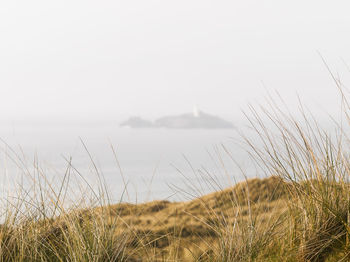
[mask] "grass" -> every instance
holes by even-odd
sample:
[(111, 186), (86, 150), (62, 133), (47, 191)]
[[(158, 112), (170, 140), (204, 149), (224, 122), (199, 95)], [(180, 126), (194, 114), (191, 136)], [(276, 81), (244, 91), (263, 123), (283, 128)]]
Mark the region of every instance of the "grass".
[[(56, 206), (60, 201), (48, 195), (50, 191), (41, 186), (43, 197), (35, 194), (28, 199), (17, 197), (16, 202), (8, 206), (4, 215), (5, 219), (0, 228), (0, 261), (7, 261), (224, 261), (319, 261), (326, 253), (328, 258), (333, 256), (335, 261), (347, 254), (346, 243), (347, 227), (339, 223), (342, 219), (328, 210), (319, 210), (318, 195), (311, 199), (307, 198), (306, 191), (319, 189), (305, 181), (300, 182), (288, 181), (278, 176), (273, 176), (263, 179), (251, 179), (237, 184), (233, 187), (185, 202), (156, 201), (140, 204), (121, 203), (113, 204), (103, 201), (100, 195), (91, 194), (89, 202), (85, 197), (76, 205), (70, 207)], [(328, 188), (339, 194), (330, 198), (345, 200), (340, 197), (339, 181)], [(334, 208), (342, 212), (344, 206), (334, 203)], [(61, 192), (53, 196), (65, 195)]]
[[(24, 184), (20, 184), (17, 192), (3, 199), (0, 232), (0, 261), (207, 261), (329, 261), (350, 261), (350, 190), (349, 177), (350, 171), (349, 148), (350, 140), (347, 135), (345, 124), (350, 122), (349, 106), (341, 83), (334, 78), (340, 91), (343, 117), (339, 124), (334, 122), (335, 132), (331, 133), (322, 128), (315, 118), (300, 105), (300, 116), (296, 117), (273, 100), (269, 100), (269, 107), (251, 108), (247, 119), (254, 134), (254, 140), (242, 135), (247, 151), (261, 171), (269, 175), (265, 178), (247, 179), (229, 188), (183, 202), (155, 201), (141, 204), (121, 203), (111, 203), (103, 179), (90, 156), (99, 183), (97, 187), (92, 187), (72, 164), (71, 160), (67, 160), (67, 169), (60, 183), (51, 184), (35, 160), (33, 169), (29, 169), (24, 160), (11, 149), (8, 157), (18, 165), (29, 180)], [(80, 181), (81, 191), (78, 198), (69, 199), (72, 181)], [(257, 138), (261, 139), (259, 143), (253, 143)]]
[[(102, 182), (97, 186), (92, 187), (72, 164), (71, 160), (67, 160), (67, 169), (60, 183), (51, 183), (36, 160), (32, 168), (28, 167), (24, 159), (10, 149), (9, 156), (21, 169), (28, 180), (17, 185), (17, 190), (3, 199), (2, 222), (0, 228), (0, 261), (205, 261), (245, 261), (259, 257), (259, 249), (270, 245), (270, 238), (275, 235), (280, 224), (280, 216), (286, 209), (283, 203), (286, 198), (285, 182), (276, 176), (265, 179), (254, 179), (240, 183), (233, 187), (185, 202), (154, 201), (142, 204), (119, 203), (111, 204), (101, 178), (96, 170), (97, 180)], [(80, 194), (76, 192), (77, 185), (73, 181), (79, 181)], [(71, 200), (69, 196), (79, 196)], [(266, 231), (265, 227), (270, 227), (271, 231)]]
[[(341, 94), (342, 118), (339, 124), (331, 119), (335, 131), (331, 133), (322, 128), (313, 115), (307, 112), (301, 103), (298, 118), (285, 107), (283, 101), (279, 104), (273, 99), (268, 100), (267, 107), (251, 108), (247, 117), (255, 139), (242, 135), (247, 151), (261, 171), (271, 176), (266, 179), (258, 179), (248, 180), (230, 188), (184, 203), (175, 203), (157, 202), (138, 206), (141, 210), (153, 207), (157, 214), (156, 221), (147, 218), (147, 212), (141, 211), (141, 216), (129, 216), (131, 220), (138, 217), (142, 228), (147, 228), (149, 235), (160, 236), (174, 236), (176, 241), (166, 241), (166, 245), (158, 247), (160, 253), (172, 249), (172, 243), (182, 242), (181, 249), (177, 247), (178, 256), (173, 260), (194, 261), (350, 261), (350, 191), (349, 176), (350, 172), (349, 147), (350, 141), (345, 130), (350, 122), (349, 104), (344, 93), (344, 88), (338, 80), (334, 78)], [(146, 218), (148, 225), (143, 223), (141, 218)], [(255, 142), (257, 138), (261, 139), (259, 143)], [(161, 207), (159, 211), (155, 206)]]
[[(118, 217), (109, 218), (108, 201), (108, 195), (102, 184), (95, 188), (89, 185), (72, 165), (71, 160), (67, 160), (67, 168), (61, 183), (51, 183), (35, 159), (32, 167), (28, 166), (25, 159), (10, 148), (7, 151), (8, 156), (22, 172), (23, 176), (20, 183), (2, 200), (2, 206), (0, 233), (0, 261), (127, 261), (129, 256), (125, 252), (125, 243), (128, 239), (127, 235), (120, 234), (116, 237)], [(70, 199), (69, 196), (73, 196), (71, 190), (75, 191), (80, 188), (73, 182), (78, 178), (84, 185), (80, 184), (81, 191), (78, 198)]]
[[(247, 261), (244, 256), (256, 252), (258, 248), (265, 247), (271, 236), (278, 231), (272, 229), (280, 226), (280, 216), (286, 209), (283, 203), (286, 197), (286, 191), (282, 188), (286, 185), (277, 177), (272, 177), (267, 179), (253, 179), (221, 192), (216, 192), (188, 202), (179, 202), (157, 201), (137, 205), (127, 204), (118, 204), (110, 206), (111, 216), (119, 215), (125, 224), (120, 226), (126, 229), (132, 226), (133, 231), (137, 233), (133, 241), (134, 247), (138, 247), (140, 254), (149, 252), (153, 248), (151, 261), (165, 257), (173, 257), (171, 261), (185, 259), (189, 261), (211, 259), (215, 256), (217, 261), (232, 261), (242, 257), (241, 261)], [(247, 207), (247, 187), (256, 192), (251, 199), (251, 205)], [(271, 231), (260, 234), (267, 225), (271, 222)], [(275, 190), (275, 196), (268, 195), (268, 190)], [(258, 197), (258, 192), (267, 192)], [(234, 203), (239, 198), (240, 203)]]

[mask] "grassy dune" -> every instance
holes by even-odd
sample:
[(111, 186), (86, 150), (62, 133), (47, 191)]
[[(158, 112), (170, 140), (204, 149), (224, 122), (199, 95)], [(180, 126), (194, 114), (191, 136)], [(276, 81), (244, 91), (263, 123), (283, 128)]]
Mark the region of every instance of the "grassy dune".
[(87, 200), (85, 194), (83, 201), (70, 208), (65, 209), (60, 203), (64, 191), (55, 192), (51, 187), (45, 189), (44, 185), (38, 186), (39, 192), (26, 198), (23, 195), (7, 206), (3, 215), (5, 219), (0, 228), (0, 261), (339, 261), (348, 259), (349, 227), (349, 184), (323, 176), (307, 180), (298, 181), (285, 179), (280, 176), (272, 176), (264, 179), (249, 179), (229, 188), (185, 202), (156, 201), (140, 204), (121, 203), (112, 205), (102, 200), (102, 196), (95, 193), (91, 194), (89, 202), (83, 205)]
[[(110, 215), (120, 217), (118, 228), (124, 232), (129, 229), (133, 235), (126, 244), (129, 251), (136, 251), (135, 260), (147, 257), (148, 261), (217, 261), (223, 259), (227, 256), (227, 261), (235, 256), (237, 260), (241, 255), (246, 257), (241, 259), (248, 259), (248, 254), (243, 254), (249, 250), (249, 237), (255, 237), (254, 241), (258, 241), (253, 248), (264, 248), (267, 252), (270, 237), (277, 233), (273, 231), (265, 232), (267, 228), (275, 228), (280, 227), (280, 219), (287, 210), (286, 202), (287, 190), (286, 184), (277, 176), (264, 179), (253, 179), (238, 184), (232, 188), (217, 192), (186, 202), (179, 202), (157, 201), (137, 205), (127, 204), (119, 204), (110, 206)], [(255, 231), (249, 233), (250, 228)]]
[[(345, 97), (341, 84), (334, 78), (342, 96), (342, 117), (339, 123), (335, 122), (331, 133), (321, 128), (316, 119), (300, 105), (300, 115), (296, 118), (283, 105), (279, 105), (273, 100), (268, 102), (269, 108), (252, 109), (247, 119), (255, 136), (253, 141), (243, 134), (242, 140), (251, 158), (262, 173), (267, 174), (267, 178), (246, 180), (230, 188), (185, 202), (156, 201), (142, 204), (110, 203), (108, 193), (98, 170), (94, 164), (99, 183), (98, 188), (90, 186), (81, 174), (71, 165), (71, 160), (67, 160), (67, 170), (60, 184), (55, 186), (50, 183), (35, 161), (33, 170), (29, 170), (20, 156), (10, 149), (9, 157), (18, 165), (29, 180), (29, 188), (20, 185), (18, 191), (2, 201), (0, 235), (0, 261), (209, 261), (296, 261), (315, 262), (350, 261), (350, 167), (348, 127), (350, 120), (350, 106)], [(79, 193), (71, 184), (79, 180), (83, 185)], [(67, 203), (70, 189), (79, 198)], [(254, 143), (258, 138), (261, 143)]]
[[(333, 207), (327, 207), (323, 210), (318, 210), (325, 199), (311, 200), (310, 195), (306, 201), (321, 201), (310, 206), (299, 193), (305, 193), (313, 187), (321, 186), (319, 180), (302, 181), (299, 183), (287, 182), (280, 177), (272, 176), (264, 179), (249, 179), (234, 186), (187, 202), (156, 201), (140, 204), (121, 203), (112, 205), (100, 203), (92, 208), (62, 210), (55, 218), (45, 216), (42, 209), (38, 214), (38, 206), (30, 213), (11, 213), (0, 228), (0, 261), (342, 261), (347, 261), (348, 251), (348, 232), (347, 221), (348, 205), (341, 206), (335, 202)], [(340, 182), (328, 186), (338, 194), (348, 194), (348, 187), (344, 188)], [(332, 213), (333, 208), (341, 213)], [(338, 201), (348, 201), (339, 197)]]

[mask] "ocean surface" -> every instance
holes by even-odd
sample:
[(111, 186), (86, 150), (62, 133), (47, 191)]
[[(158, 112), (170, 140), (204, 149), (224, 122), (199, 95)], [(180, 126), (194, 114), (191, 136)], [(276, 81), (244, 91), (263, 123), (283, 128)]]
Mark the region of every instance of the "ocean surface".
[(65, 178), (66, 173), (70, 174), (70, 191), (83, 195), (90, 186), (97, 190), (99, 184), (103, 183), (107, 188), (113, 202), (123, 201), (134, 202), (142, 202), (156, 199), (183, 200), (189, 199), (230, 186), (236, 182), (244, 179), (244, 175), (250, 177), (261, 176), (248, 160), (247, 153), (235, 143), (240, 139), (235, 129), (218, 129), (214, 130), (196, 129), (187, 130), (177, 129), (140, 129), (120, 128), (116, 122), (104, 123), (21, 123), (3, 124), (0, 131), (1, 144), (0, 171), (1, 190), (3, 197), (19, 186), (30, 189), (33, 183), (33, 179), (27, 177), (35, 177), (43, 183), (60, 184)]

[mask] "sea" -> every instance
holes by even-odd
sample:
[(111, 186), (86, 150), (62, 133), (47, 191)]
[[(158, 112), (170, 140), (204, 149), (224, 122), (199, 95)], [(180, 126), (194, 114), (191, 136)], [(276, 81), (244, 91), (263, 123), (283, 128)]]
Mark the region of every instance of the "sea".
[(92, 121), (78, 122), (29, 122), (10, 122), (2, 124), (0, 132), (0, 174), (1, 196), (5, 197), (13, 194), (19, 190), (29, 192), (40, 184), (47, 190), (60, 190), (62, 184), (68, 188), (67, 193), (77, 196), (81, 194), (91, 195), (91, 190), (99, 194), (103, 191), (108, 192), (108, 198), (114, 203), (122, 201), (136, 203), (155, 200), (184, 201), (231, 186), (237, 182), (252, 177), (263, 176), (249, 159), (248, 154), (241, 144), (242, 139), (237, 129), (201, 129), (121, 128), (116, 121), (96, 122)]

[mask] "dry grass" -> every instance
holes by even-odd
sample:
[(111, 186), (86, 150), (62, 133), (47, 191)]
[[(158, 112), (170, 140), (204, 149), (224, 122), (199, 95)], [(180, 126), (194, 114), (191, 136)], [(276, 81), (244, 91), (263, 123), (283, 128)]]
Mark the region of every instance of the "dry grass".
[[(317, 262), (323, 259), (319, 254), (327, 254), (329, 261), (337, 261), (347, 255), (343, 245), (346, 241), (343, 225), (337, 224), (335, 219), (324, 220), (323, 214), (319, 211), (319, 220), (312, 222), (317, 230), (305, 229), (306, 225), (303, 211), (307, 207), (298, 194), (310, 187), (307, 182), (297, 183), (287, 182), (279, 177), (273, 176), (265, 179), (251, 179), (240, 183), (233, 187), (186, 202), (155, 201), (142, 204), (121, 203), (112, 205), (98, 202), (87, 208), (62, 209), (54, 218), (43, 217), (42, 211), (18, 213), (18, 205), (7, 217), (0, 229), (0, 261), (7, 261), (211, 261), (312, 261), (310, 254), (318, 255)], [(338, 241), (341, 245), (330, 245), (330, 241)], [(328, 249), (320, 250), (325, 244)], [(37, 203), (37, 207), (43, 206), (43, 203)], [(332, 185), (338, 190), (339, 184)], [(46, 203), (46, 209), (51, 206)], [(303, 232), (309, 232), (308, 236)]]
[[(270, 237), (276, 233), (281, 221), (281, 217), (286, 211), (287, 184), (277, 177), (272, 177), (265, 179), (252, 179), (238, 184), (232, 188), (211, 194), (186, 202), (179, 202), (157, 201), (137, 205), (127, 204), (119, 204), (110, 206), (110, 215), (120, 217), (120, 228), (131, 229), (135, 234), (134, 238), (127, 244), (130, 249), (138, 248), (140, 253), (139, 257), (143, 257), (147, 254), (149, 261), (161, 260), (165, 258), (174, 261), (185, 261), (208, 260), (225, 261), (236, 260), (247, 261), (246, 255), (253, 252), (246, 250), (264, 246), (270, 241)], [(250, 231), (252, 239), (245, 239), (249, 234), (246, 230)], [(271, 229), (266, 232), (266, 228)], [(264, 230), (265, 235), (261, 234)], [(257, 243), (249, 243), (249, 241)]]
[[(270, 107), (252, 108), (248, 120), (256, 137), (252, 140), (242, 136), (249, 154), (262, 171), (271, 176), (264, 179), (250, 179), (229, 188), (185, 202), (154, 201), (142, 204), (119, 203), (111, 204), (101, 176), (89, 153), (99, 183), (97, 187), (90, 186), (68, 160), (67, 171), (58, 187), (51, 184), (35, 161), (33, 172), (29, 171), (23, 160), (11, 149), (10, 157), (30, 180), (25, 186), (21, 184), (17, 195), (3, 199), (0, 232), (0, 261), (188, 261), (228, 261), (270, 261), (329, 262), (350, 260), (350, 166), (349, 149), (350, 142), (343, 123), (350, 123), (350, 106), (345, 96), (340, 82), (334, 78), (342, 96), (342, 108), (343, 118), (339, 124), (335, 123), (335, 133), (330, 133), (321, 128), (317, 121), (300, 106), (300, 116), (296, 118), (273, 100), (268, 100)], [(80, 192), (80, 198), (72, 200), (67, 199), (74, 174), (85, 185)], [(257, 137), (261, 143), (255, 142)]]
[[(268, 138), (271, 146), (265, 146), (263, 151), (253, 147), (257, 160), (262, 160), (269, 172), (279, 175), (261, 179), (257, 178), (244, 181), (226, 189), (185, 202), (154, 201), (142, 204), (119, 203), (111, 205), (108, 201), (108, 193), (102, 183), (95, 189), (87, 183), (79, 198), (70, 207), (64, 204), (73, 172), (82, 177), (69, 161), (66, 174), (59, 187), (53, 187), (39, 170), (31, 175), (33, 185), (30, 191), (25, 191), (23, 186), (13, 201), (6, 199), (5, 211), (0, 229), (0, 261), (254, 261), (337, 261), (348, 258), (349, 228), (349, 185), (347, 181), (348, 163), (344, 155), (323, 136), (312, 145), (307, 139), (313, 136), (300, 133), (302, 144), (291, 132), (291, 128), (280, 125), (282, 141), (277, 142)], [(268, 129), (263, 135), (268, 136)], [(298, 133), (300, 128), (296, 125)]]
[[(261, 255), (252, 250), (268, 245), (272, 236), (276, 234), (280, 217), (286, 210), (286, 185), (278, 176), (265, 179), (253, 179), (238, 184), (234, 187), (186, 202), (155, 201), (138, 205), (125, 203), (111, 205), (103, 199), (103, 191), (96, 191), (90, 186), (91, 193), (89, 197), (85, 194), (73, 207), (61, 206), (61, 196), (65, 195), (68, 189), (61, 185), (58, 192), (49, 185), (42, 184), (30, 194), (18, 196), (8, 207), (3, 215), (4, 221), (0, 228), (0, 261), (240, 261), (247, 261), (248, 256), (253, 259)], [(266, 235), (266, 228), (272, 229)]]
[[(0, 218), (2, 222), (0, 226), (0, 261), (127, 261), (131, 255), (125, 253), (125, 244), (130, 236), (126, 234), (120, 234), (116, 237), (118, 217), (109, 217), (107, 192), (105, 191), (102, 183), (94, 188), (88, 184), (72, 164), (71, 160), (67, 161), (67, 168), (60, 183), (50, 183), (47, 177), (35, 159), (33, 166), (28, 166), (25, 159), (11, 149), (7, 149), (8, 156), (23, 173), (21, 182), (11, 191), (7, 197), (1, 200), (1, 211)], [(77, 179), (81, 181), (81, 192), (75, 194), (79, 188), (73, 183)], [(73, 199), (68, 196), (79, 195)]]

